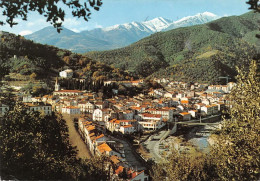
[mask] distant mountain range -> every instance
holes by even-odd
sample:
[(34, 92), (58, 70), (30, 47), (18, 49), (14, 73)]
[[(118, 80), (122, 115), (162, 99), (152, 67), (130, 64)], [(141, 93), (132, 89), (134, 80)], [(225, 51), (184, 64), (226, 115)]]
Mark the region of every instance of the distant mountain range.
[[(233, 78), (237, 75), (236, 66), (247, 66), (252, 59), (260, 49), (260, 42), (255, 35), (259, 33), (259, 26), (258, 21), (260, 17), (259, 13), (250, 12), (240, 16), (236, 16), (224, 17), (214, 21), (205, 24), (179, 28), (164, 32), (156, 33), (126, 47), (113, 50), (97, 52), (88, 52), (86, 56), (96, 60), (115, 67), (143, 77), (167, 77), (179, 80), (202, 82), (217, 83), (220, 76), (228, 76)], [(183, 21), (175, 22), (178, 26), (195, 21), (189, 18)], [(165, 26), (162, 23), (160, 27)], [(208, 22), (208, 19), (203, 20)]]
[(109, 50), (123, 47), (131, 44), (141, 39), (157, 32), (166, 31), (177, 28), (207, 23), (218, 18), (218, 16), (209, 12), (205, 12), (192, 16), (185, 17), (177, 21), (169, 20), (161, 17), (150, 20), (149, 21), (128, 23), (104, 28), (99, 28), (87, 31), (83, 31), (79, 33), (76, 33), (68, 29), (64, 28), (59, 35), (53, 27), (47, 27), (40, 30), (29, 35), (26, 35), (25, 38), (35, 41), (35, 42), (45, 44), (57, 46), (57, 47), (70, 50), (78, 53), (82, 53), (90, 51)]

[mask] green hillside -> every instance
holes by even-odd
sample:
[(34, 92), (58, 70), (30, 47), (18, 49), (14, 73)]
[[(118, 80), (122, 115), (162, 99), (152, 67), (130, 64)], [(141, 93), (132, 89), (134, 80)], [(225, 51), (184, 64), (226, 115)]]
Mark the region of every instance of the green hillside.
[(237, 74), (235, 67), (243, 65), (247, 66), (250, 59), (255, 55), (257, 42), (255, 37), (255, 33), (258, 28), (257, 20), (260, 18), (260, 15), (250, 12), (240, 16), (225, 17), (207, 24), (177, 29), (169, 31), (154, 34), (127, 47), (110, 51), (96, 52), (91, 52), (86, 55), (98, 61), (112, 65), (116, 67), (144, 77), (151, 76), (171, 77), (177, 79), (192, 81), (217, 82), (219, 76), (229, 76), (233, 77)]
[(17, 77), (32, 77), (40, 80), (53, 78), (58, 76), (58, 72), (67, 68), (73, 69), (75, 73), (75, 77), (91, 79), (92, 80), (99, 80), (110, 79), (121, 80), (126, 78), (130, 78), (127, 73), (121, 70), (112, 67), (103, 63), (95, 61), (83, 55), (73, 53), (67, 50), (58, 49), (58, 48), (51, 46), (34, 43), (33, 41), (24, 39), (24, 37), (12, 34), (5, 32), (1, 32), (0, 37), (0, 79), (10, 74), (15, 75), (20, 75)]

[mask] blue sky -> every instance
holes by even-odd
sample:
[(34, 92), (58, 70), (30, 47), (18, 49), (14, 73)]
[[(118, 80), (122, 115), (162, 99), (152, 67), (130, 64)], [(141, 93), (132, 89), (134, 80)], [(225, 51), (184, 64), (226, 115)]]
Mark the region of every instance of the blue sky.
[[(244, 13), (248, 12), (248, 6), (245, 2), (248, 0), (103, 0), (103, 4), (100, 11), (96, 11), (92, 10), (91, 18), (87, 23), (83, 20), (72, 17), (68, 12), (65, 18), (64, 26), (76, 32), (79, 32), (84, 30), (88, 30), (96, 28), (112, 26), (113, 25), (126, 23), (134, 21), (140, 22), (146, 20), (150, 20), (157, 17), (161, 17), (173, 20), (177, 20), (183, 17), (188, 16), (194, 15), (198, 13), (202, 13), (207, 11), (215, 14), (219, 16), (223, 16), (240, 15)], [(0, 26), (0, 30), (11, 32), (17, 34), (25, 34), (37, 31), (47, 26), (51, 25), (45, 21), (43, 16), (38, 15), (38, 13), (31, 13), (28, 18), (28, 21), (17, 20), (19, 24), (11, 28), (8, 25)], [(1, 16), (0, 19), (4, 19)]]

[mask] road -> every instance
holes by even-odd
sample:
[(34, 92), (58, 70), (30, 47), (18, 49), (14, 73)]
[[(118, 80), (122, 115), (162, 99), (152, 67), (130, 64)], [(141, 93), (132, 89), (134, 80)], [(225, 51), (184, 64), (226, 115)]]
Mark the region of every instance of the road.
[(110, 139), (113, 140), (117, 141), (123, 144), (123, 148), (126, 161), (128, 165), (134, 169), (137, 169), (139, 171), (146, 169), (145, 167), (139, 160), (132, 149), (128, 142), (127, 142), (123, 139), (119, 139), (112, 136), (109, 136)]
[[(158, 163), (162, 158), (159, 153), (159, 145), (161, 141), (167, 137), (170, 131), (168, 129), (167, 131), (163, 130), (165, 131), (160, 131), (157, 136), (153, 135), (149, 137), (149, 139), (144, 143), (146, 144), (146, 148), (148, 149), (151, 154), (153, 159), (154, 159), (154, 161)], [(157, 140), (154, 140), (155, 139)]]
[(73, 120), (74, 118), (64, 114), (63, 117), (65, 121), (66, 119), (66, 123), (68, 127), (69, 134), (69, 138), (72, 145), (77, 147), (78, 153), (77, 157), (80, 158), (88, 158), (88, 159), (92, 157), (91, 154), (83, 140), (82, 141), (81, 137), (78, 132), (75, 128)]
[(152, 140), (154, 141), (149, 141), (147, 144), (147, 148), (148, 148), (150, 152), (153, 157), (154, 161), (158, 163), (162, 158), (159, 154), (159, 145), (160, 141), (156, 140), (158, 141)]

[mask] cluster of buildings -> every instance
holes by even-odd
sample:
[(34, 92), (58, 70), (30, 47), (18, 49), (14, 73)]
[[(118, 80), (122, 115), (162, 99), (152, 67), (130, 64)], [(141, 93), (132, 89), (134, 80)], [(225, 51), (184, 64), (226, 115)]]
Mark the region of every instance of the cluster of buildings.
[(164, 82), (166, 85), (165, 89), (160, 88), (152, 90), (146, 95), (141, 94), (133, 97), (130, 97), (119, 95), (109, 99), (105, 99), (94, 92), (89, 92), (77, 90), (61, 90), (61, 89), (57, 79), (55, 85), (55, 90), (52, 95), (47, 95), (40, 97), (32, 97), (29, 95), (23, 95), (23, 101), (32, 111), (41, 111), (47, 115), (51, 114), (51, 111), (56, 111), (65, 114), (73, 115), (78, 114), (86, 114), (91, 117), (93, 121), (97, 122), (111, 132), (120, 132), (123, 134), (130, 134), (134, 132), (158, 130), (167, 124), (167, 122), (182, 121), (188, 121), (192, 119), (196, 119), (217, 114), (221, 112), (229, 101), (226, 96), (229, 91), (234, 87), (235, 83), (228, 83), (228, 85), (215, 85), (197, 84), (189, 85), (183, 82), (169, 82), (165, 79), (157, 79), (156, 82)]
[[(181, 121), (188, 121), (202, 117), (220, 114), (230, 101), (226, 96), (236, 84), (231, 82), (226, 85), (212, 85), (193, 83), (195, 84), (188, 84), (184, 82), (169, 81), (168, 79), (155, 79), (154, 81), (164, 84), (164, 88), (150, 90), (147, 95), (141, 94), (131, 97), (120, 95), (115, 96), (106, 100), (97, 93), (77, 90), (62, 90), (56, 79), (55, 90), (51, 95), (45, 95), (41, 97), (33, 97), (30, 95), (23, 95), (22, 100), (29, 110), (34, 111), (39, 111), (46, 115), (51, 115), (53, 111), (59, 112), (63, 114), (74, 115), (82, 115), (78, 122), (79, 131), (90, 151), (94, 155), (105, 155), (109, 157), (112, 163), (114, 177), (117, 176), (123, 172), (127, 173), (129, 180), (148, 180), (148, 176), (141, 172), (136, 171), (128, 165), (124, 157), (124, 153), (121, 144), (105, 134), (108, 131), (112, 133), (116, 132), (122, 134), (131, 134), (135, 132), (154, 131), (159, 129), (172, 122)], [(136, 81), (125, 81), (119, 82), (129, 87), (134, 86), (138, 86), (142, 84), (142, 80)], [(73, 71), (68, 70), (59, 73), (61, 77), (67, 78), (73, 76)], [(9, 109), (8, 105), (0, 104), (0, 116), (3, 116)], [(116, 82), (106, 80), (105, 84), (110, 84)]]
[[(145, 131), (150, 131), (157, 130), (165, 126), (167, 122), (182, 121), (188, 121), (192, 119), (197, 119), (200, 117), (204, 117), (219, 114), (225, 107), (229, 101), (226, 96), (235, 85), (236, 84), (231, 82), (226, 85), (211, 85), (194, 83), (193, 85), (183, 82), (170, 81), (167, 79), (155, 79), (154, 81), (164, 84), (164, 89), (160, 88), (151, 90), (146, 96), (142, 94), (132, 97), (130, 97), (119, 95), (109, 99), (105, 99), (97, 93), (77, 90), (63, 90), (62, 91), (57, 79), (55, 85), (55, 90), (52, 95), (47, 95), (40, 97), (33, 97), (30, 95), (23, 95), (22, 99), (26, 106), (28, 106), (30, 110), (43, 112), (46, 115), (50, 115), (53, 110), (61, 113), (70, 115), (87, 114), (95, 121), (111, 132), (120, 132), (123, 134), (130, 134), (134, 132)], [(4, 115), (5, 111), (9, 109), (8, 106), (1, 105), (1, 115)], [(65, 70), (61, 75), (66, 73), (67, 77), (72, 75), (73, 71), (69, 70)], [(135, 81), (123, 81), (119, 83), (131, 84)], [(106, 81), (105, 84), (115, 83), (113, 81)], [(140, 84), (143, 80), (138, 80), (136, 83)]]
[(144, 181), (148, 181), (148, 175), (144, 174), (144, 170), (140, 171), (135, 170), (127, 161), (125, 158), (124, 145), (118, 141), (116, 141), (109, 136), (105, 135), (103, 127), (99, 125), (100, 124), (94, 122), (90, 119), (86, 117), (82, 117), (78, 119), (78, 124), (79, 132), (82, 138), (88, 147), (88, 148), (92, 154), (93, 155), (99, 155), (97, 156), (106, 155), (109, 160), (110, 161), (112, 170), (111, 177), (115, 179), (121, 177), (120, 173), (121, 175), (124, 171), (129, 181), (137, 181), (139, 180)]

